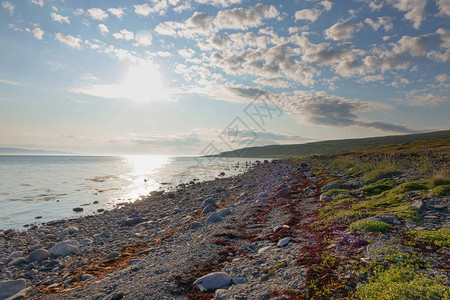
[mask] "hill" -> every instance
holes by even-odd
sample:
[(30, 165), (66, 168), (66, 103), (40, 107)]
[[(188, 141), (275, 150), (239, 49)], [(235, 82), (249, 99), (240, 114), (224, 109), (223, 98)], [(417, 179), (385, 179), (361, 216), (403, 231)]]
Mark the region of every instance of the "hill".
[(40, 150), (30, 150), (28, 149), (16, 148), (0, 147), (0, 155), (59, 155), (68, 154), (65, 152), (58, 151)]
[(411, 143), (435, 139), (448, 139), (450, 143), (450, 130), (440, 131), (416, 134), (364, 138), (354, 139), (332, 140), (301, 144), (283, 145), (276, 145), (244, 148), (233, 151), (222, 152), (217, 156), (238, 157), (266, 158), (273, 157), (283, 157), (326, 154), (330, 154), (348, 151), (365, 149), (391, 145), (406, 145)]

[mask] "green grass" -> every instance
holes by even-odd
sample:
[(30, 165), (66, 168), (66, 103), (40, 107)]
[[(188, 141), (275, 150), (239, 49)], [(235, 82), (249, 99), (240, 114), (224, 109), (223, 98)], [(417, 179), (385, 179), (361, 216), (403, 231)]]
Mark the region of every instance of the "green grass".
[(450, 229), (441, 228), (441, 229), (435, 231), (417, 230), (411, 231), (412, 234), (416, 235), (418, 240), (420, 240), (434, 243), (440, 247), (449, 247), (450, 245)]
[(423, 190), (427, 190), (428, 188), (426, 185), (418, 182), (405, 182), (407, 183), (403, 183), (397, 186), (391, 190), (391, 194), (396, 194), (405, 193), (413, 191)]
[(334, 214), (328, 218), (329, 223), (330, 222), (334, 222), (343, 220), (348, 219), (353, 219), (353, 220), (364, 217), (366, 215), (362, 212), (353, 210), (342, 210), (335, 214)]
[(385, 183), (382, 183), (376, 182), (363, 187), (357, 190), (358, 191), (362, 191), (365, 196), (370, 196), (377, 195), (385, 191), (392, 189), (393, 188), (389, 185)]
[(350, 190), (346, 189), (332, 189), (328, 191), (327, 190), (326, 195), (330, 196), (334, 196), (340, 194), (345, 193), (349, 194), (350, 192)]
[(437, 196), (442, 196), (449, 195), (450, 193), (450, 184), (446, 184), (448, 185), (441, 185), (437, 186), (431, 190), (432, 194), (433, 194)]
[(362, 219), (354, 222), (350, 225), (350, 229), (358, 231), (371, 232), (379, 232), (384, 233), (393, 230), (392, 226), (384, 222), (375, 220), (366, 219)]
[(362, 284), (358, 289), (356, 294), (359, 299), (386, 299), (399, 300), (422, 299), (450, 299), (450, 288), (446, 286), (439, 281), (428, 277), (427, 276), (416, 271), (414, 268), (402, 266), (392, 266), (389, 270), (380, 272), (375, 276), (370, 279), (368, 283)]
[(401, 173), (397, 168), (393, 167), (379, 167), (364, 173), (363, 179), (368, 182), (372, 182), (385, 178), (396, 176), (401, 174)]

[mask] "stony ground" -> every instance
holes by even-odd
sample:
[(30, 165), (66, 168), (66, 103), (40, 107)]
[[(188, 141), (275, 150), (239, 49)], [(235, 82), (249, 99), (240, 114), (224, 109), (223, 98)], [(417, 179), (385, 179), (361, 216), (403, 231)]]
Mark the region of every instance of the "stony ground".
[[(406, 221), (394, 214), (374, 215), (395, 229), (387, 233), (363, 232), (349, 229), (349, 222), (328, 223), (324, 212), (330, 204), (340, 202), (338, 194), (325, 195), (335, 187), (351, 189), (352, 196), (362, 201), (366, 198), (356, 190), (361, 183), (335, 174), (331, 183), (329, 173), (317, 174), (317, 167), (285, 160), (256, 164), (251, 171), (231, 178), (180, 186), (176, 191), (155, 194), (117, 209), (94, 216), (50, 223), (21, 232), (13, 230), (0, 232), (0, 299), (8, 297), (34, 299), (233, 299), (323, 299), (352, 297), (358, 286), (368, 280), (369, 267), (378, 259), (380, 251), (395, 244), (404, 251), (401, 233), (411, 227), (418, 228), (418, 224)], [(448, 226), (448, 197), (429, 197), (421, 194), (419, 204), (424, 221), (419, 227), (436, 230)], [(436, 275), (448, 276), (448, 248), (438, 249), (431, 244), (423, 244), (434, 258)], [(375, 217), (369, 213), (363, 217)]]

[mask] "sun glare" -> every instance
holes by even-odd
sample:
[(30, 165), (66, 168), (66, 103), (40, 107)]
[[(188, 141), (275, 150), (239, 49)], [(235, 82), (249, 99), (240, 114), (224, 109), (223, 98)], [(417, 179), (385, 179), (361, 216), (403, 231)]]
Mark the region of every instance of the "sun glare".
[(130, 65), (122, 82), (117, 84), (99, 85), (93, 86), (83, 90), (84, 93), (96, 96), (117, 99), (129, 99), (136, 102), (143, 103), (148, 103), (158, 101), (170, 101), (170, 94), (165, 85), (158, 65), (152, 62), (144, 62), (142, 63)]

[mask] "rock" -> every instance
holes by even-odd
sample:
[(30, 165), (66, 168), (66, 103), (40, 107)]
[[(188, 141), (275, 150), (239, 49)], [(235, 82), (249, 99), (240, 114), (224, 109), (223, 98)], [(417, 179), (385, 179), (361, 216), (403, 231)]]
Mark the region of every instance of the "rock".
[(21, 265), (22, 264), (26, 262), (24, 258), (23, 257), (19, 257), (14, 259), (6, 265), (8, 266), (8, 267)]
[(202, 213), (206, 214), (208, 213), (215, 212), (216, 210), (216, 209), (213, 205), (209, 204), (208, 204), (203, 208)]
[(49, 252), (53, 255), (56, 256), (65, 256), (69, 254), (74, 253), (79, 246), (78, 242), (74, 240), (67, 240), (57, 244), (50, 248)]
[(35, 261), (40, 262), (50, 257), (50, 253), (46, 250), (41, 248), (42, 249), (37, 249), (31, 252), (28, 256), (26, 260), (29, 264), (30, 263)]
[(222, 272), (214, 272), (206, 275), (198, 279), (194, 282), (194, 285), (201, 291), (208, 290), (212, 290), (222, 288), (229, 285), (231, 283), (231, 279), (226, 273)]
[(16, 251), (12, 252), (12, 253), (8, 255), (7, 259), (10, 260), (11, 260), (15, 258), (22, 257), (23, 253), (22, 251)]
[(207, 197), (203, 202), (201, 207), (203, 208), (209, 204), (214, 205), (216, 200), (215, 198), (210, 196), (211, 197)]
[(174, 210), (173, 208), (172, 214), (178, 214), (183, 211), (179, 208), (175, 208)]
[(325, 194), (321, 194), (319, 199), (321, 200), (319, 201), (329, 201), (333, 200), (333, 198)]
[(114, 292), (108, 295), (108, 296), (103, 299), (105, 300), (119, 300), (123, 298), (123, 293)]
[(231, 210), (229, 208), (225, 208), (223, 209), (218, 211), (219, 215), (222, 217), (226, 216), (231, 214)]
[(287, 245), (288, 245), (291, 240), (291, 238), (289, 237), (285, 237), (287, 238), (284, 238), (278, 241), (277, 246), (279, 247), (283, 247)]
[(424, 208), (424, 204), (422, 200), (418, 199), (420, 200), (416, 200), (412, 202), (411, 206), (417, 208), (418, 210), (422, 210)]
[(122, 227), (127, 226), (131, 226), (135, 225), (144, 221), (145, 220), (138, 216), (134, 216), (136, 217), (131, 217), (126, 219), (122, 221), (120, 226)]
[(224, 192), (226, 190), (222, 187), (218, 187), (215, 189), (216, 193)]
[(115, 251), (113, 252), (112, 252), (106, 256), (107, 261), (109, 259), (115, 258), (121, 255), (119, 254), (121, 253), (119, 253)]
[(0, 299), (5, 299), (15, 295), (24, 289), (25, 289), (26, 285), (26, 280), (24, 279), (18, 279), (16, 280), (0, 281)]
[(215, 291), (214, 298), (214, 299), (221, 300), (225, 299), (227, 296), (227, 290), (225, 289), (218, 289)]
[(192, 222), (190, 225), (190, 229), (196, 229), (200, 227), (201, 227), (201, 223), (199, 222)]
[(244, 278), (233, 278), (232, 281), (232, 283), (236, 285), (238, 284), (242, 284), (246, 282), (247, 280)]
[(209, 215), (209, 216), (206, 220), (206, 222), (211, 223), (217, 223), (222, 221), (222, 217), (216, 212), (214, 212)]
[(175, 194), (171, 192), (170, 191), (167, 195), (168, 198), (170, 199), (174, 199), (175, 198)]
[(271, 246), (267, 246), (263, 247), (258, 250), (258, 254), (261, 254), (270, 250), (274, 247)]
[(293, 192), (292, 191), (290, 188), (285, 187), (283, 188), (279, 191), (278, 191), (276, 195), (278, 196), (282, 196), (287, 195)]
[(76, 207), (72, 209), (74, 210), (72, 211), (77, 212), (82, 212), (84, 209), (80, 207)]
[(77, 227), (73, 226), (69, 226), (68, 228), (64, 229), (63, 233), (64, 232), (66, 232), (70, 234), (73, 234), (79, 231), (79, 230)]
[(400, 224), (402, 223), (398, 220), (397, 216), (393, 215), (377, 215), (379, 216), (370, 217), (369, 219), (380, 221), (391, 224)]
[(209, 216), (206, 220), (206, 222), (211, 223), (217, 223), (222, 221), (222, 217), (216, 212), (214, 212), (209, 215)]
[(258, 198), (261, 199), (268, 197), (268, 194), (266, 192), (262, 192), (258, 194)]
[(90, 280), (94, 278), (92, 275), (88, 274), (84, 274), (81, 276), (81, 280), (83, 281), (87, 281)]
[(291, 228), (287, 225), (283, 225), (279, 226), (275, 226), (273, 229), (273, 231), (274, 233), (278, 231), (279, 230), (280, 230), (284, 228), (288, 229)]
[(416, 223), (410, 220), (406, 220), (406, 221), (405, 223), (407, 228), (413, 228), (417, 226)]
[(339, 189), (340, 187), (341, 186), (337, 183), (332, 183), (323, 187), (322, 188), (321, 190), (322, 192), (327, 191), (333, 189)]

